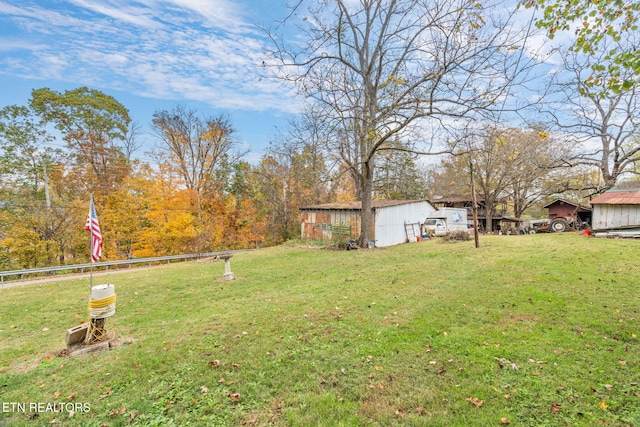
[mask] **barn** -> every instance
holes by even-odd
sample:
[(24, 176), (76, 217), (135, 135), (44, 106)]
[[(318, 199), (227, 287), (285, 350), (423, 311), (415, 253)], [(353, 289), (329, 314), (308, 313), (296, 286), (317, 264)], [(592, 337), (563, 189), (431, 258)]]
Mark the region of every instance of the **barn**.
[(542, 207), (548, 209), (548, 217), (550, 221), (552, 221), (557, 218), (568, 218), (577, 217), (582, 222), (591, 223), (592, 209), (585, 205), (565, 199), (559, 198), (551, 202)]
[[(372, 205), (373, 214), (371, 236), (376, 246), (382, 247), (405, 243), (409, 237), (419, 234), (420, 226), (429, 215), (437, 210), (428, 200), (373, 200)], [(360, 201), (346, 201), (304, 207), (300, 209), (301, 215), (301, 236), (303, 240), (331, 241), (337, 234), (356, 239), (360, 234), (362, 205)]]
[(640, 181), (623, 182), (613, 187), (594, 199), (590, 202), (593, 207), (592, 229), (596, 231), (611, 230), (640, 229)]

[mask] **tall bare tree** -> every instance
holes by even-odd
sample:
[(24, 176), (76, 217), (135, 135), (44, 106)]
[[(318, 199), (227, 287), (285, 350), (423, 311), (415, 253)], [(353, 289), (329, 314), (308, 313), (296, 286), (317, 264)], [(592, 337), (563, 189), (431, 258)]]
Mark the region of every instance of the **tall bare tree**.
[(588, 55), (572, 51), (562, 52), (563, 65), (555, 76), (553, 96), (544, 112), (550, 116), (553, 128), (561, 132), (577, 146), (584, 147), (576, 158), (572, 159), (575, 164), (590, 165), (600, 170), (603, 182), (600, 191), (605, 190), (615, 185), (620, 176), (626, 173), (636, 173), (635, 165), (640, 162), (640, 87), (635, 84), (603, 92), (602, 83), (594, 80), (609, 81), (613, 80), (630, 81), (637, 77), (632, 69), (618, 68), (612, 76), (609, 69), (616, 66), (609, 57), (609, 52), (631, 46), (640, 48), (640, 38), (637, 34), (623, 33), (623, 37), (618, 41), (603, 41), (600, 45), (601, 50)]
[[(370, 238), (376, 157), (383, 149), (400, 149), (422, 153), (436, 153), (430, 148), (434, 141), (421, 139), (419, 129), (428, 122), (474, 118), (502, 106), (517, 73), (528, 65), (523, 53), (523, 47), (528, 35), (527, 30), (512, 27), (514, 8), (511, 12), (500, 2), (471, 2), (467, 0), (300, 0), (283, 24), (281, 36), (270, 31), (275, 47), (272, 58), (267, 63), (278, 67), (280, 77), (294, 81), (302, 94), (321, 111), (326, 128), (331, 130), (330, 151), (338, 154), (355, 182), (357, 196), (362, 202), (362, 213), (360, 245), (365, 246)], [(301, 38), (286, 37), (289, 23), (303, 33)], [(386, 144), (391, 140), (416, 141), (402, 147)]]
[(152, 128), (170, 153), (174, 163), (179, 169), (187, 187), (195, 192), (198, 215), (201, 211), (201, 195), (204, 188), (215, 176), (216, 167), (220, 167), (222, 163), (233, 164), (241, 155), (233, 150), (237, 145), (234, 135), (235, 131), (228, 117), (224, 115), (212, 117), (202, 117), (194, 110), (189, 110), (179, 104), (170, 111), (162, 110), (154, 113), (152, 121)]

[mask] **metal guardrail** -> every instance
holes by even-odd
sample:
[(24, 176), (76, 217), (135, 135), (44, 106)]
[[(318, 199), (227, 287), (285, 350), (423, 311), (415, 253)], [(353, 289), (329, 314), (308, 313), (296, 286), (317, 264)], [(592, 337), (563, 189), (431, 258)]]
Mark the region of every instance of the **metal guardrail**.
[(61, 271), (75, 271), (79, 270), (81, 274), (87, 269), (104, 267), (106, 271), (112, 266), (128, 265), (130, 268), (132, 264), (146, 263), (149, 264), (165, 261), (169, 263), (174, 260), (180, 260), (197, 259), (217, 256), (225, 254), (250, 251), (250, 249), (239, 250), (204, 253), (145, 258), (137, 258), (126, 260), (80, 264), (75, 264), (60, 266), (36, 268), (20, 270), (0, 271), (0, 283), (4, 283), (5, 277), (14, 276), (21, 279), (28, 275), (34, 274), (51, 273), (55, 274)]

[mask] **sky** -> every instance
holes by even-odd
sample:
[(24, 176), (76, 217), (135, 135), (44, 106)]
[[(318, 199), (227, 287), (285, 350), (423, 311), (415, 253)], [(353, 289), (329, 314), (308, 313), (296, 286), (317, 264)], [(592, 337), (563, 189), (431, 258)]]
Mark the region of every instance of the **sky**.
[(244, 147), (252, 150), (247, 159), (255, 163), (277, 130), (285, 127), (288, 119), (299, 110), (300, 101), (281, 83), (266, 75), (261, 65), (269, 42), (262, 28), (273, 27), (275, 19), (284, 17), (287, 11), (283, 0), (0, 0), (0, 108), (11, 104), (26, 105), (33, 89), (46, 87), (59, 92), (85, 86), (111, 95), (128, 109), (133, 120), (142, 126), (141, 141), (147, 149), (158, 143), (151, 134), (149, 126), (154, 111), (170, 110), (179, 103), (206, 116), (227, 114), (236, 131), (236, 138)]
[[(146, 160), (144, 153), (160, 143), (152, 134), (150, 127), (153, 113), (182, 105), (205, 116), (228, 115), (243, 151), (251, 150), (245, 160), (256, 164), (277, 131), (286, 128), (287, 121), (301, 109), (301, 99), (296, 98), (292, 90), (270, 76), (262, 65), (267, 51), (272, 46), (263, 29), (272, 27), (289, 12), (286, 6), (287, 0), (0, 0), (0, 108), (10, 104), (26, 105), (33, 89), (46, 87), (59, 92), (85, 86), (111, 95), (128, 109), (132, 120), (141, 126), (140, 142), (144, 146), (136, 155)], [(536, 47), (543, 42), (539, 35), (530, 42)], [(523, 14), (522, 19), (529, 19), (528, 14)]]

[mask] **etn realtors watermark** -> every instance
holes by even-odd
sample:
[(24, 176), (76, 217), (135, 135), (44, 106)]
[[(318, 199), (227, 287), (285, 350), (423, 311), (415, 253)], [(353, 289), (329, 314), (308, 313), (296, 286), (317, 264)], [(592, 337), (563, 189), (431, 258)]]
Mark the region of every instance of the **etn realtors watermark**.
[(90, 403), (72, 402), (0, 402), (0, 412), (5, 413), (85, 413), (90, 412), (91, 408)]

